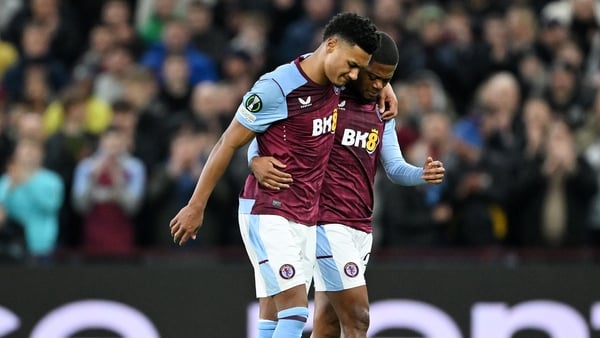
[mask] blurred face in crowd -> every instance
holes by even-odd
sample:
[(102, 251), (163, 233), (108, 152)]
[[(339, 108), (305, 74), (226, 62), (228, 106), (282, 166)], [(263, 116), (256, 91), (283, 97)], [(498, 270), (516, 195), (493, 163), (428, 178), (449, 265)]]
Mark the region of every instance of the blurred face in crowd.
[(558, 66), (551, 72), (550, 82), (550, 86), (554, 95), (557, 97), (561, 97), (565, 94), (568, 95), (573, 91), (575, 87), (576, 79), (574, 72), (567, 67), (569, 66)]
[(31, 139), (21, 139), (16, 146), (13, 158), (15, 164), (29, 168), (36, 168), (40, 166), (42, 161), (43, 155), (42, 143)]
[(194, 6), (189, 6), (186, 12), (186, 22), (192, 33), (201, 33), (205, 32), (210, 29), (213, 23), (213, 17), (212, 10), (208, 6), (200, 5), (192, 5)]
[(402, 16), (402, 12), (401, 1), (391, 0), (380, 0), (373, 3), (373, 20), (379, 24), (385, 24), (396, 23)]
[(169, 55), (163, 65), (163, 75), (167, 83), (179, 83), (187, 84), (189, 79), (189, 67), (187, 61), (184, 56), (180, 55)]
[(304, 0), (303, 3), (305, 10), (309, 17), (317, 21), (324, 21), (328, 19), (331, 15), (333, 11), (334, 7), (334, 0)]
[(527, 128), (545, 129), (549, 122), (550, 122), (551, 114), (550, 108), (546, 101), (539, 99), (529, 99), (525, 104), (523, 110), (523, 116), (524, 122)]
[(32, 112), (25, 112), (19, 114), (16, 118), (17, 134), (19, 138), (27, 138), (37, 140), (42, 140), (44, 136), (43, 123), (42, 119), (41, 114)]
[(573, 17), (581, 21), (587, 22), (595, 20), (595, 0), (572, 0), (572, 4)]
[(109, 50), (112, 45), (114, 41), (109, 28), (105, 26), (97, 26), (93, 28), (90, 34), (90, 39), (91, 49), (99, 53), (103, 53)]
[(484, 25), (484, 38), (487, 43), (493, 46), (506, 45), (507, 33), (506, 25), (503, 19), (498, 17), (490, 17), (485, 20)]
[(102, 21), (109, 25), (115, 25), (128, 24), (130, 16), (130, 11), (128, 6), (126, 2), (122, 0), (112, 0), (107, 2), (104, 6), (102, 10)]
[(445, 113), (433, 112), (432, 113), (425, 115), (420, 126), (421, 130), (422, 138), (429, 144), (436, 146), (441, 145), (446, 142), (450, 139), (450, 127), (451, 125), (449, 117)]
[(164, 30), (162, 40), (168, 50), (176, 52), (180, 52), (184, 50), (187, 46), (189, 42), (189, 34), (186, 26), (181, 22), (177, 22), (173, 21), (168, 23)]
[(105, 132), (102, 137), (100, 142), (101, 151), (103, 155), (110, 158), (114, 158), (119, 156), (125, 152), (126, 146), (126, 140), (123, 134), (123, 132), (117, 129), (113, 129)]
[(59, 6), (58, 0), (31, 0), (31, 9), (33, 16), (37, 19), (42, 20), (46, 20), (51, 18), (56, 15), (57, 15), (58, 11), (58, 4)]
[(50, 89), (47, 82), (46, 75), (46, 69), (42, 66), (32, 66), (27, 69), (25, 73), (25, 95), (28, 100), (35, 102), (45, 102), (50, 95)]
[(109, 50), (104, 57), (103, 60), (104, 67), (107, 72), (114, 74), (122, 74), (128, 70), (133, 64), (133, 58), (130, 52), (125, 49), (121, 47), (114, 47)]
[(43, 57), (48, 53), (50, 44), (50, 38), (47, 30), (40, 25), (27, 25), (23, 33), (22, 40), (23, 49), (25, 56), (32, 58)]
[(164, 18), (168, 18), (172, 16), (174, 14), (176, 2), (175, 0), (156, 0), (155, 5), (155, 12), (159, 17)]

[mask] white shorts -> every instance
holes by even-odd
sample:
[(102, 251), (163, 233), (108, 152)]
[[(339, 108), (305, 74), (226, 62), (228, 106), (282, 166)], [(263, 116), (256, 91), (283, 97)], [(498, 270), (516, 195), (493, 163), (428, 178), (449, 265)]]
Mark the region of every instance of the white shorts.
[(249, 258), (254, 269), (256, 293), (257, 298), (272, 296), (296, 286), (305, 284), (307, 292), (310, 286), (315, 263), (316, 239), (316, 226), (309, 226), (289, 221), (283, 217), (274, 215), (254, 215), (250, 213), (254, 200), (240, 199), (240, 204), (238, 216), (241, 235)]
[(314, 273), (315, 291), (339, 291), (349, 289), (366, 284), (364, 275), (370, 255), (372, 244), (372, 234), (363, 232), (341, 224), (326, 224), (317, 226), (317, 260)]

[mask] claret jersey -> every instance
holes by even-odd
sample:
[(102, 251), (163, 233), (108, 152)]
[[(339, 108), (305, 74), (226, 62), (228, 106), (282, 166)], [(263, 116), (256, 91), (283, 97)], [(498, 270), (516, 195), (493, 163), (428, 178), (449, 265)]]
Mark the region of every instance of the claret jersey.
[(273, 71), (262, 76), (245, 96), (236, 113), (236, 119), (243, 125), (256, 133), (259, 153), (263, 156), (273, 156), (287, 165), (285, 169), (295, 179), (290, 188), (276, 191), (259, 186), (252, 173), (247, 179), (241, 197), (255, 200), (251, 213), (279, 215), (289, 220), (306, 225), (316, 225), (318, 213), (318, 201), (325, 170), (333, 143), (337, 119), (337, 111), (339, 99), (339, 88), (332, 85), (323, 86), (311, 81), (302, 71), (299, 64), (301, 57), (292, 63), (283, 65)]
[(372, 221), (374, 181), (378, 163), (380, 159), (391, 182), (407, 185), (415, 185), (424, 183), (421, 178), (422, 169), (406, 163), (400, 150), (395, 130), (395, 120), (383, 121), (375, 102), (366, 102), (359, 99), (351, 91), (343, 93), (339, 103), (339, 114), (334, 146), (330, 156), (321, 193), (320, 202), (319, 224), (335, 223), (345, 225), (368, 233), (372, 231)]

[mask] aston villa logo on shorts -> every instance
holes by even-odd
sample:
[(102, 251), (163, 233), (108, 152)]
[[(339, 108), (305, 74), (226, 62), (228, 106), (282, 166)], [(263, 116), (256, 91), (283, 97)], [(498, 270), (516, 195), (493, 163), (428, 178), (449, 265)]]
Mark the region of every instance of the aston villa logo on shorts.
[(279, 272), (280, 276), (285, 279), (290, 279), (294, 277), (295, 275), (295, 269), (292, 265), (288, 264), (285, 264), (280, 267)]
[(352, 278), (357, 276), (359, 272), (359, 269), (356, 263), (352, 262), (350, 262), (344, 265), (344, 271), (347, 276)]

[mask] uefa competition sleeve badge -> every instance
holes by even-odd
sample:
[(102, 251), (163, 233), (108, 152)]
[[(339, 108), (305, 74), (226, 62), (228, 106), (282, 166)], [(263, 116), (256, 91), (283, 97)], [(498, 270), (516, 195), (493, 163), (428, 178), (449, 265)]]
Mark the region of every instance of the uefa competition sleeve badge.
[(254, 123), (256, 121), (256, 117), (254, 114), (262, 109), (263, 105), (262, 101), (257, 94), (250, 94), (240, 105), (238, 109), (238, 114), (244, 118), (244, 119), (250, 123)]
[(245, 107), (249, 112), (254, 113), (260, 111), (262, 108), (262, 101), (258, 95), (254, 94), (252, 94), (246, 99), (245, 103)]

